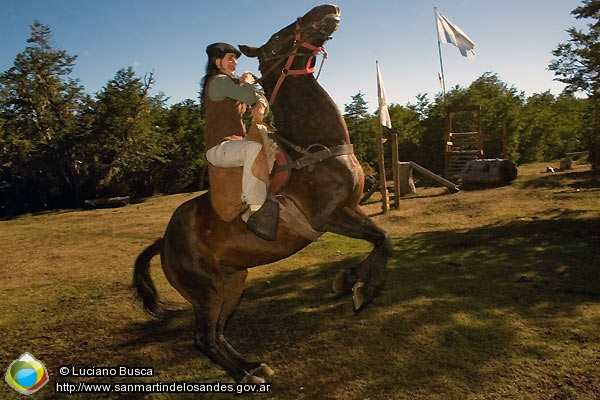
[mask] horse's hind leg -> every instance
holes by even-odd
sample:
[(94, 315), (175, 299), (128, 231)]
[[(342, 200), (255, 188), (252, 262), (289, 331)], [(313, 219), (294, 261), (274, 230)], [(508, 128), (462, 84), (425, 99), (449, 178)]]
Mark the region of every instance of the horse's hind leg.
[(219, 345), (223, 352), (227, 353), (228, 357), (237, 363), (246, 373), (242, 381), (247, 382), (256, 381), (260, 382), (263, 379), (253, 376), (261, 372), (269, 377), (273, 372), (266, 364), (258, 362), (250, 362), (243, 358), (226, 340), (223, 333), (226, 326), (227, 322), (237, 306), (243, 291), (247, 273), (246, 269), (241, 270), (223, 267), (224, 279), (224, 300), (217, 325), (217, 338)]
[(358, 266), (340, 271), (333, 283), (333, 289), (336, 294), (343, 294), (352, 291), (354, 307), (357, 312), (370, 302), (375, 294), (382, 288), (385, 280), (385, 272), (388, 258), (392, 250), (391, 242), (388, 234), (371, 221), (369, 217), (358, 208), (352, 209), (345, 207), (334, 212), (324, 227), (329, 231), (338, 234), (354, 238), (366, 240), (373, 243), (374, 247), (371, 253)]
[[(257, 367), (246, 361), (228, 345), (223, 337), (223, 330), (227, 320), (236, 306), (243, 290), (247, 273), (246, 269), (240, 270), (222, 267), (211, 248), (216, 243), (207, 243), (205, 240), (215, 223), (211, 214), (206, 214), (203, 210), (209, 209), (207, 196), (201, 196), (195, 200), (186, 202), (176, 210), (167, 228), (162, 244), (161, 261), (165, 275), (170, 282), (194, 308), (196, 319), (194, 343), (209, 359), (220, 366), (234, 379), (239, 382), (246, 380), (259, 383), (259, 379), (248, 372)], [(195, 230), (198, 226), (206, 226), (204, 231)]]
[(217, 326), (222, 304), (222, 292), (211, 301), (200, 304), (194, 304), (196, 319), (196, 323), (194, 341), (195, 346), (199, 349), (212, 361), (220, 366), (233, 378), (237, 381), (243, 379), (245, 373), (235, 360), (230, 357), (220, 342), (217, 332)]
[[(231, 314), (232, 309), (239, 299), (246, 276), (246, 271), (242, 270), (235, 274), (224, 274), (216, 262), (200, 261), (201, 257), (190, 256), (190, 258), (182, 257), (175, 258), (171, 265), (171, 269), (166, 269), (168, 279), (192, 305), (195, 311), (196, 321), (194, 343), (209, 359), (220, 366), (234, 379), (239, 382), (248, 379), (246, 365), (231, 353), (229, 346), (223, 343), (222, 332), (217, 332), (220, 326), (220, 319), (225, 306), (227, 315)], [(235, 285), (236, 291), (232, 294), (226, 293)], [(176, 272), (172, 269), (177, 265)], [(233, 285), (234, 280), (237, 284)]]

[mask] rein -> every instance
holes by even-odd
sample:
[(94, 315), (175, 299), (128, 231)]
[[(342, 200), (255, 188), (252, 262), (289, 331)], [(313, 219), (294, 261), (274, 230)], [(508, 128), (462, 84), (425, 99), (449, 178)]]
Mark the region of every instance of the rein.
[[(302, 27), (301, 24), (301, 17), (298, 17), (295, 28), (295, 36), (293, 48), (289, 53), (282, 57), (288, 57), (270, 97), (270, 103), (274, 103), (277, 94), (285, 78), (290, 75), (302, 75), (314, 73), (315, 68), (311, 66), (315, 57), (320, 53), (324, 55), (319, 70), (319, 76), (324, 62), (327, 57), (327, 54), (324, 47), (320, 46), (315, 46), (301, 39), (301, 34), (303, 31), (312, 26)], [(291, 69), (294, 58), (299, 56), (308, 57), (306, 64), (303, 69)], [(303, 47), (311, 51), (309, 53), (298, 53), (298, 50)], [(264, 76), (268, 75), (276, 66), (275, 64), (271, 69), (267, 70), (263, 75)]]
[[(287, 58), (286, 62), (272, 92), (269, 100), (271, 104), (275, 102), (276, 96), (286, 77), (292, 75), (303, 75), (315, 73), (315, 67), (310, 67), (318, 53), (323, 53), (323, 58), (316, 79), (320, 74), (327, 55), (324, 46), (317, 46), (307, 43), (307, 39), (302, 40), (301, 35), (304, 30), (312, 28), (319, 32), (323, 37), (328, 38), (328, 34), (324, 33), (322, 28), (319, 30), (317, 23), (302, 27), (301, 22), (302, 17), (298, 17), (295, 26), (295, 35), (292, 49), (286, 54), (276, 58)], [(295, 144), (274, 132), (271, 133), (278, 142), (284, 144), (304, 156), (285, 165), (276, 166), (273, 171), (275, 173), (288, 170), (302, 168), (308, 166), (312, 169), (312, 166), (329, 158), (345, 155), (350, 155), (354, 153), (352, 144), (346, 144), (335, 146), (330, 148), (320, 144), (312, 144), (308, 148), (304, 148)], [(308, 57), (304, 68), (300, 69), (290, 69), (295, 57)], [(278, 66), (275, 64), (264, 73), (263, 77), (271, 73)], [(274, 59), (275, 57), (271, 57), (262, 49), (264, 59)], [(303, 47), (309, 49), (310, 53), (297, 53)], [(322, 149), (315, 151), (310, 151), (317, 146)], [(326, 16), (321, 21), (321, 28), (325, 19), (330, 16)], [(254, 79), (262, 84), (262, 79)], [(276, 51), (272, 50), (272, 55), (276, 55)], [(279, 146), (283, 152), (283, 147)]]

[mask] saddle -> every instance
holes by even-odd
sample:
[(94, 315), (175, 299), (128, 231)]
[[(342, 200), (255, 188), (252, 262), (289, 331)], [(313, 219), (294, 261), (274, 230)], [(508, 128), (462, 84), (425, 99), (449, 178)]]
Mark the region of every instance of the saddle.
[[(289, 160), (287, 155), (277, 144), (272, 134), (275, 130), (266, 123), (262, 122), (252, 124), (246, 136), (246, 140), (256, 141), (263, 145), (252, 167), (252, 172), (255, 176), (266, 184), (272, 194), (277, 194), (290, 177), (291, 169), (283, 169), (272, 173), (273, 167), (287, 164)], [(230, 222), (249, 207), (242, 201), (242, 186), (243, 166), (230, 168), (217, 167), (209, 163), (208, 168), (210, 186), (210, 197), (213, 208), (222, 221)]]
[[(252, 173), (266, 184), (272, 194), (277, 195), (290, 178), (292, 169), (311, 168), (316, 164), (326, 159), (343, 155), (353, 155), (353, 144), (338, 145), (330, 148), (320, 145), (313, 145), (306, 149), (300, 147), (275, 133), (275, 129), (262, 122), (252, 124), (245, 139), (262, 143), (263, 147), (259, 153), (252, 167)], [(242, 187), (243, 167), (226, 168), (222, 167), (217, 167), (209, 163), (208, 169), (211, 188), (209, 192), (212, 206), (216, 213), (223, 221), (228, 222), (234, 219), (249, 207), (242, 200)], [(277, 198), (280, 208), (280, 218), (293, 228), (296, 232), (308, 240), (314, 241), (324, 233), (314, 230), (303, 211), (290, 199), (280, 194)], [(292, 160), (280, 145), (279, 141), (302, 155), (299, 159)]]

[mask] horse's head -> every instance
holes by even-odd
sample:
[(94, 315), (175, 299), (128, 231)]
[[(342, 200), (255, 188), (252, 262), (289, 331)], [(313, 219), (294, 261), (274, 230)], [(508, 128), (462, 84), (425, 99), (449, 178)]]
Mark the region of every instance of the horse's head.
[[(266, 80), (273, 81), (278, 78), (293, 75), (308, 74), (314, 71), (315, 56), (320, 52), (324, 52), (323, 44), (338, 27), (340, 19), (340, 12), (339, 7), (332, 5), (322, 5), (314, 8), (291, 24), (271, 36), (270, 40), (259, 48), (243, 45), (238, 46), (242, 53), (249, 57), (258, 57), (263, 82)], [(275, 93), (272, 93), (272, 101)]]

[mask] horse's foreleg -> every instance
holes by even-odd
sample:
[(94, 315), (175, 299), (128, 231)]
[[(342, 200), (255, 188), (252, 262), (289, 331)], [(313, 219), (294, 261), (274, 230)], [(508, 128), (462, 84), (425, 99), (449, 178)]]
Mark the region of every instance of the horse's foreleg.
[(334, 280), (333, 285), (334, 292), (340, 295), (352, 291), (354, 307), (357, 312), (370, 302), (375, 295), (383, 286), (385, 279), (385, 272), (388, 258), (392, 250), (391, 241), (387, 232), (380, 228), (365, 214), (359, 209), (351, 209), (346, 207), (335, 211), (325, 225), (327, 231), (349, 237), (366, 240), (373, 243), (374, 247), (371, 253), (358, 266), (340, 271)]

